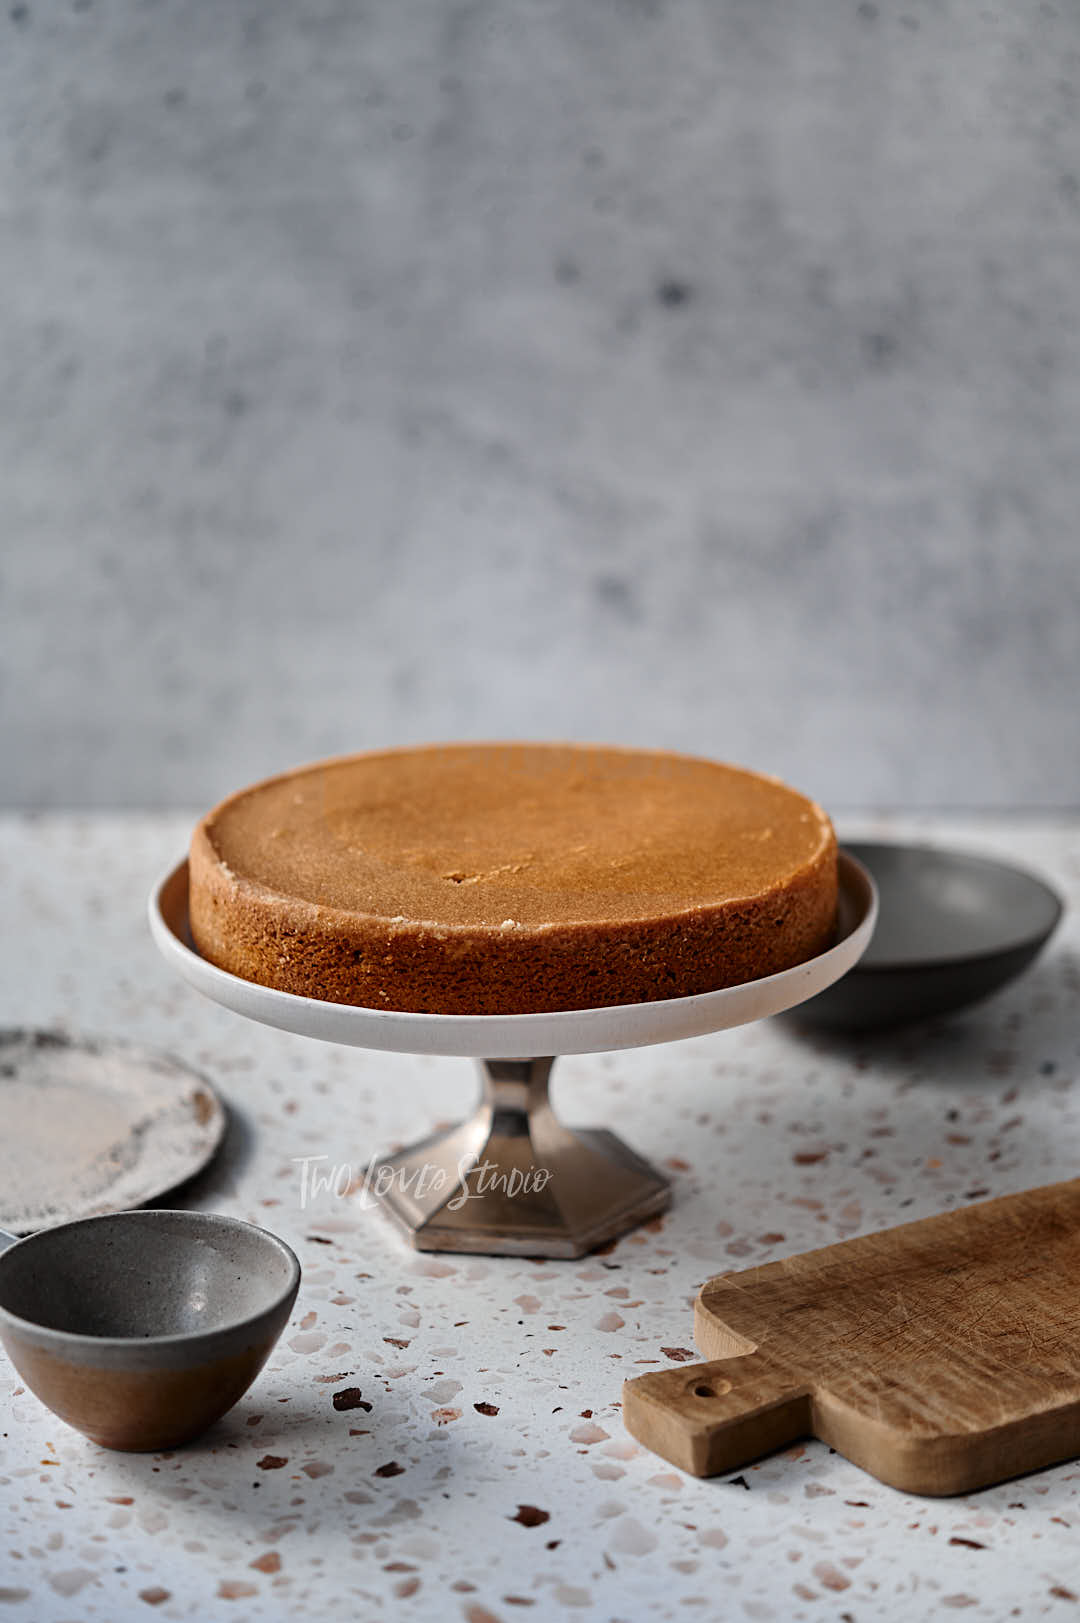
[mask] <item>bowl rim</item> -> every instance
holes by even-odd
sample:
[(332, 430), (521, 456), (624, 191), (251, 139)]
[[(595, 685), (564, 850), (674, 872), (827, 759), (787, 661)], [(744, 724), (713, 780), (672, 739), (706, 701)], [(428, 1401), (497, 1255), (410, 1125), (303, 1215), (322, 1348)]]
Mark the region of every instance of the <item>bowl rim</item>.
[(846, 977), (915, 974), (931, 971), (971, 968), (1017, 953), (1038, 951), (1055, 931), (1065, 912), (1065, 899), (1043, 877), (1024, 865), (971, 850), (939, 845), (930, 842), (868, 838), (842, 838), (839, 846), (870, 870), (880, 892), (881, 882), (872, 872), (870, 852), (885, 851), (956, 860), (974, 867), (1006, 872), (1028, 883), (1049, 902), (1051, 913), (1049, 923), (1037, 932), (1030, 932), (986, 949), (958, 954), (930, 954), (917, 958), (866, 962), (865, 957), (856, 962)]
[(255, 1330), (288, 1303), (290, 1307), (299, 1289), (302, 1273), (300, 1261), (288, 1243), (262, 1226), (226, 1214), (158, 1207), (97, 1214), (54, 1225), (19, 1238), (0, 1252), (0, 1276), (14, 1252), (67, 1229), (101, 1224), (155, 1222), (165, 1218), (180, 1218), (195, 1228), (255, 1231), (286, 1263), (289, 1278), (266, 1305), (242, 1317), (206, 1328), (152, 1336), (104, 1336), (50, 1326), (11, 1311), (0, 1299), (0, 1329), (8, 1328), (41, 1345), (69, 1345), (111, 1353), (164, 1351), (233, 1340), (247, 1330)]

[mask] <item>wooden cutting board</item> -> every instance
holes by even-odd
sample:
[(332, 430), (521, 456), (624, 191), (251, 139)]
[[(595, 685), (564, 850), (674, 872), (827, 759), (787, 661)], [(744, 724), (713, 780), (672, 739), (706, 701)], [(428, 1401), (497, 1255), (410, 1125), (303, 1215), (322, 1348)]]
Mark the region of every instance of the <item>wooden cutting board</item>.
[(1080, 1179), (985, 1202), (707, 1282), (695, 1306), (695, 1339), (710, 1362), (683, 1365), (638, 1377), (623, 1386), (623, 1415), (631, 1435), (671, 1462), (699, 1476), (728, 1471), (813, 1434), (888, 1484), (910, 1492), (935, 1495), (962, 1493), (1080, 1454)]

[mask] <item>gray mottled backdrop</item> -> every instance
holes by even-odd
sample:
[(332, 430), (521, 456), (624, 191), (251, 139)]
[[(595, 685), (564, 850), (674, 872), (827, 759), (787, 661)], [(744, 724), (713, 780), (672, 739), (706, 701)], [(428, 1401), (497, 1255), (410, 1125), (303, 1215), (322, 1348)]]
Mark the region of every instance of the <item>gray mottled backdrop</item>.
[(253, 777), (326, 752), (435, 737), (557, 735), (688, 747), (781, 772), (832, 805), (1080, 803), (1080, 541), (1080, 8), (1073, 4), (770, 0), (158, 0), (18, 0), (0, 16), (0, 355), (0, 543), (3, 549), (3, 799), (16, 804), (204, 804)]

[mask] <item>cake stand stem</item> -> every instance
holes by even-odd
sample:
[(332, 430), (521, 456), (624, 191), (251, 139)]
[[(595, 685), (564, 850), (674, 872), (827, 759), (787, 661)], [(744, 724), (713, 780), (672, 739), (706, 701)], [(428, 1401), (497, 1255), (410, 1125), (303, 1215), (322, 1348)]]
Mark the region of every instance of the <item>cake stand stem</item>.
[(373, 1166), (367, 1186), (420, 1250), (575, 1258), (667, 1208), (671, 1186), (657, 1171), (606, 1129), (569, 1129), (555, 1117), (548, 1094), (552, 1057), (521, 1060), (479, 1060), (483, 1096), (475, 1113), (463, 1123), (384, 1158)]

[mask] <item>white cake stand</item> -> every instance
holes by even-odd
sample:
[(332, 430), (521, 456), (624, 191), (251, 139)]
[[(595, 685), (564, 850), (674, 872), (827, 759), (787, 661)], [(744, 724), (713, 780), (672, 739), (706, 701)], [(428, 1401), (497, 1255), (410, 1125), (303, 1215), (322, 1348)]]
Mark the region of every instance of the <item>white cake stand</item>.
[(679, 999), (566, 1012), (484, 1016), (397, 1012), (338, 1004), (271, 989), (224, 972), (200, 956), (191, 940), (188, 912), (188, 865), (184, 861), (165, 878), (150, 898), (149, 917), (154, 940), (166, 959), (199, 991), (241, 1015), (303, 1036), (372, 1049), (476, 1058), (480, 1066), (483, 1096), (471, 1118), (377, 1162), (369, 1183), (418, 1249), (574, 1258), (667, 1208), (671, 1191), (667, 1180), (607, 1129), (568, 1129), (553, 1114), (547, 1088), (553, 1055), (612, 1051), (698, 1036), (778, 1014), (817, 994), (847, 972), (865, 951), (877, 917), (877, 897), (873, 881), (861, 865), (842, 851), (837, 938), (830, 950), (789, 970), (729, 988)]

